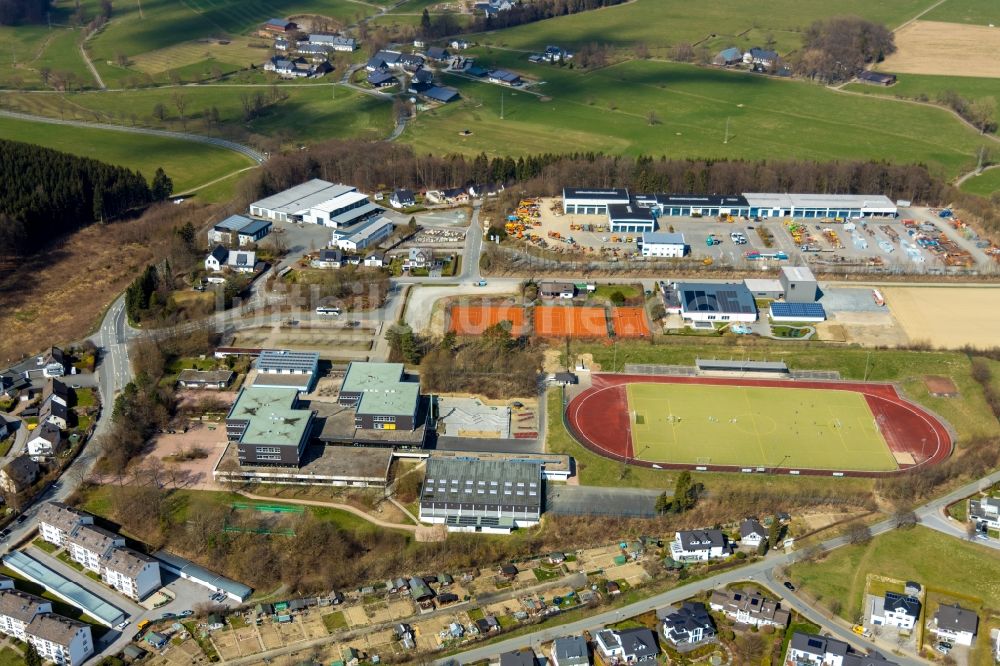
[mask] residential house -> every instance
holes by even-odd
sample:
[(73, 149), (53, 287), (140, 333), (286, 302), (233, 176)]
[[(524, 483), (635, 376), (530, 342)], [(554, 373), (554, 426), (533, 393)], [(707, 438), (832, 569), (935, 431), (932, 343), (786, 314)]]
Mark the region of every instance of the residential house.
[(513, 580), (517, 577), (518, 573), (518, 569), (515, 565), (511, 564), (504, 564), (499, 569), (499, 573), (504, 579), (509, 580)]
[(742, 521), (739, 528), (741, 545), (746, 545), (756, 548), (763, 542), (768, 541), (768, 532), (760, 523), (757, 518), (747, 518)]
[(749, 592), (738, 590), (724, 590), (714, 590), (709, 601), (709, 607), (714, 611), (724, 613), (738, 623), (759, 627), (764, 626), (786, 627), (790, 619), (790, 613), (786, 610), (781, 610), (778, 602), (766, 598), (758, 591)]
[(125, 546), (125, 539), (111, 531), (95, 525), (79, 525), (66, 540), (66, 550), (72, 559), (90, 570), (99, 573), (101, 568), (101, 559), (113, 548)]
[(226, 269), (241, 273), (252, 273), (256, 266), (256, 253), (252, 251), (235, 250), (231, 251), (221, 245), (217, 245), (206, 258), (205, 267), (206, 271), (219, 272)]
[(0, 490), (12, 494), (17, 494), (29, 488), (37, 479), (39, 471), (39, 465), (28, 456), (22, 455), (15, 458), (0, 470)]
[(713, 621), (704, 604), (697, 602), (684, 602), (679, 609), (668, 614), (663, 618), (662, 629), (665, 638), (675, 645), (700, 643), (715, 636), (716, 630)]
[(499, 12), (508, 11), (514, 6), (514, 2), (511, 0), (488, 0), (484, 2), (478, 2), (474, 4), (474, 11), (481, 12), (489, 16), (496, 16)]
[(395, 208), (405, 208), (414, 206), (416, 202), (415, 196), (413, 192), (407, 189), (396, 189), (390, 197), (390, 204)]
[(89, 570), (99, 574), (103, 582), (127, 596), (140, 601), (161, 586), (160, 567), (156, 560), (125, 546), (125, 539), (118, 534), (92, 524), (78, 523), (63, 541), (70, 558), (82, 565)]
[(769, 70), (778, 66), (779, 62), (779, 56), (775, 51), (764, 49), (758, 47), (754, 47), (744, 54), (743, 59), (744, 63), (750, 65), (755, 69), (763, 71)]
[(315, 63), (326, 61), (328, 59), (329, 47), (323, 44), (318, 44), (307, 41), (299, 41), (296, 46), (296, 53), (301, 56)]
[(590, 659), (587, 641), (580, 635), (561, 637), (554, 640), (552, 646), (552, 659), (554, 666), (590, 666)]
[(469, 194), (474, 197), (491, 197), (496, 196), (498, 192), (503, 191), (504, 187), (502, 184), (494, 183), (488, 183), (484, 184), (473, 184), (468, 187)]
[(235, 372), (228, 370), (209, 370), (183, 369), (178, 376), (177, 384), (180, 388), (191, 389), (206, 389), (221, 390), (227, 388), (235, 377)]
[(573, 54), (558, 46), (548, 45), (542, 55), (542, 60), (550, 63), (554, 63), (567, 60), (572, 59)]
[(39, 410), (38, 421), (39, 424), (50, 423), (62, 429), (68, 428), (69, 411), (65, 403), (57, 398), (53, 395), (43, 402)]
[(636, 663), (655, 662), (659, 653), (659, 649), (654, 632), (647, 628), (622, 629), (624, 630), (605, 629), (598, 631), (595, 635), (596, 646), (606, 660), (614, 660), (620, 663), (632, 664)]
[(421, 68), (425, 63), (425, 59), (421, 56), (414, 54), (402, 54), (398, 57), (397, 65), (407, 71), (411, 72), (415, 72)]
[(72, 398), (71, 393), (71, 389), (63, 382), (57, 379), (53, 378), (48, 380), (43, 388), (42, 396), (43, 400), (48, 400), (51, 398), (64, 406), (69, 406)]
[(313, 75), (314, 70), (303, 57), (292, 59), (277, 56), (273, 56), (265, 64), (263, 68), (266, 71), (273, 72), (284, 78), (305, 78)]
[(678, 562), (705, 561), (727, 557), (732, 553), (732, 548), (722, 530), (690, 530), (690, 531), (677, 531), (674, 541), (670, 544), (671, 557)]
[(273, 18), (262, 24), (260, 32), (263, 34), (271, 34), (286, 35), (294, 33), (298, 30), (298, 25), (294, 22), (278, 18)]
[(436, 47), (430, 47), (426, 49), (425, 53), (428, 59), (438, 62), (443, 62), (448, 60), (452, 57), (450, 53), (446, 48)]
[(987, 496), (977, 499), (969, 499), (968, 519), (975, 524), (976, 528), (981, 532), (985, 532), (989, 529), (997, 530), (1000, 529), (1000, 499)]
[(877, 652), (873, 652), (867, 656), (857, 652), (846, 643), (832, 638), (810, 634), (795, 632), (789, 643), (785, 662), (802, 666), (896, 666), (896, 662), (891, 662)]
[(378, 71), (385, 72), (398, 61), (399, 53), (384, 51), (379, 51), (366, 62), (366, 71), (370, 72), (374, 72)]
[(713, 59), (713, 64), (719, 66), (728, 66), (743, 61), (743, 53), (738, 47), (730, 47), (719, 52)]
[(37, 614), (52, 613), (52, 602), (50, 601), (15, 589), (13, 580), (3, 575), (0, 579), (0, 631), (21, 641), (26, 641), (26, 627)]
[(524, 649), (502, 653), (500, 656), (499, 666), (537, 666), (537, 660), (532, 648), (526, 648)]
[(469, 48), (469, 43), (465, 40), (456, 39), (451, 41), (449, 45), (452, 49), (461, 50), (465, 50)]
[(544, 299), (572, 299), (575, 295), (575, 285), (567, 282), (556, 282), (544, 281), (539, 284), (539, 295)]
[(363, 265), (366, 267), (371, 267), (380, 268), (385, 265), (384, 256), (380, 254), (373, 254), (366, 257), (363, 261)]
[(889, 591), (883, 596), (874, 596), (870, 616), (871, 624), (879, 626), (889, 626), (909, 631), (914, 628), (920, 615), (921, 603), (916, 597)]
[(41, 356), (42, 373), (44, 377), (49, 378), (60, 377), (66, 374), (69, 369), (70, 365), (68, 357), (60, 348), (53, 346), (46, 353)]
[(398, 79), (393, 75), (386, 71), (378, 70), (370, 72), (367, 76), (367, 80), (370, 85), (376, 88), (383, 88), (393, 86), (398, 84)]
[(426, 68), (422, 68), (414, 72), (410, 80), (408, 91), (415, 94), (423, 93), (434, 87), (433, 78), (433, 72)]
[(963, 646), (971, 646), (978, 629), (978, 617), (975, 612), (956, 605), (941, 605), (933, 619), (931, 630), (941, 639), (948, 640)]
[(220, 272), (225, 265), (229, 254), (228, 249), (221, 245), (217, 245), (209, 254), (206, 258), (204, 263), (206, 271), (215, 272)]
[(467, 203), (470, 198), (466, 188), (448, 188), (441, 191), (447, 203)]
[(857, 75), (857, 79), (862, 83), (887, 87), (897, 83), (897, 75), (865, 70)]
[(310, 261), (310, 266), (319, 269), (338, 269), (342, 267), (343, 263), (343, 255), (341, 250), (337, 249), (323, 249), (318, 252), (317, 257)]
[(94, 652), (94, 644), (91, 627), (81, 622), (52, 613), (36, 614), (25, 629), (26, 641), (33, 645), (41, 658), (61, 666), (76, 666), (85, 662)]
[(44, 423), (32, 432), (26, 446), (28, 455), (34, 460), (38, 461), (55, 455), (59, 452), (62, 442), (62, 435), (60, 429), (55, 425), (51, 423)]
[(275, 37), (273, 45), (276, 51), (286, 52), (290, 48), (290, 44), (289, 40), (284, 37)]
[(519, 86), (522, 82), (520, 76), (507, 70), (498, 69), (489, 71), (487, 75), (489, 82), (502, 85), (511, 86)]
[(548, 562), (552, 564), (560, 564), (565, 562), (566, 558), (565, 553), (559, 552), (554, 552), (547, 555)]
[(60, 547), (66, 546), (67, 540), (80, 525), (92, 525), (94, 521), (93, 516), (57, 501), (50, 501), (42, 505), (37, 514), (39, 532), (43, 539), (48, 542)]
[(404, 260), (403, 269), (407, 270), (427, 268), (433, 261), (433, 251), (428, 249), (416, 248), (411, 248), (406, 259)]

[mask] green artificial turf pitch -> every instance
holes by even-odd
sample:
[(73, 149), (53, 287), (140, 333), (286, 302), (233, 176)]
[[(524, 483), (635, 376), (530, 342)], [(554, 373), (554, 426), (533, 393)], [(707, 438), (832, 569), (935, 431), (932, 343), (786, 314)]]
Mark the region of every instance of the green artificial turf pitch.
[(626, 386), (634, 458), (644, 461), (701, 465), (725, 465), (856, 471), (890, 471), (898, 468), (863, 396), (853, 391), (785, 388), (637, 383)]

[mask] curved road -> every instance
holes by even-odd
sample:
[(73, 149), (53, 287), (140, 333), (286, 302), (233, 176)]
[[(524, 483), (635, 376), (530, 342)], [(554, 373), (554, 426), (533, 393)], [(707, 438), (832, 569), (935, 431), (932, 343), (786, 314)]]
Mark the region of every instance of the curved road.
[(249, 158), (259, 165), (267, 160), (267, 156), (248, 146), (224, 139), (189, 133), (138, 127), (132, 127), (101, 123), (93, 123), (80, 121), (51, 118), (10, 111), (2, 110), (0, 116), (28, 121), (75, 127), (105, 130), (177, 139), (210, 145), (237, 152)]

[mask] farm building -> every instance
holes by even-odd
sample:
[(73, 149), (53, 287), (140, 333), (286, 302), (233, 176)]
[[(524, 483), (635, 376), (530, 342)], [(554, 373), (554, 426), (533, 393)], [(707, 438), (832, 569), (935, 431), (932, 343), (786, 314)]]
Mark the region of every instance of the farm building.
[(323, 45), (334, 51), (349, 52), (353, 52), (357, 47), (356, 41), (352, 38), (335, 35), (321, 34), (310, 34), (308, 38), (309, 43)]
[(870, 71), (865, 70), (857, 75), (857, 79), (862, 83), (887, 87), (897, 83), (897, 75)]
[(270, 233), (272, 224), (268, 221), (262, 220), (253, 220), (241, 215), (232, 215), (215, 224), (208, 234), (209, 242), (230, 244), (237, 242), (242, 247), (260, 241)]
[(510, 71), (500, 69), (500, 70), (490, 70), (487, 75), (489, 82), (509, 86), (519, 86), (522, 82), (520, 76)]
[(331, 183), (320, 179), (314, 179), (250, 204), (250, 214), (256, 217), (280, 221), (312, 223), (334, 228), (355, 224), (384, 211), (381, 207), (371, 203), (366, 195), (359, 192), (352, 186)]
[(332, 242), (338, 249), (346, 251), (359, 251), (374, 246), (392, 234), (394, 227), (391, 221), (384, 217), (375, 217), (362, 222), (349, 229), (339, 229), (333, 233)]
[(425, 478), (419, 501), (419, 517), (424, 522), (444, 524), (452, 531), (507, 533), (517, 527), (536, 525), (539, 521), (542, 510), (542, 479), (541, 464), (536, 461), (488, 460), (464, 458), (430, 458), (427, 462)]
[(442, 86), (432, 86), (422, 93), (424, 96), (434, 101), (445, 103), (449, 103), (458, 99), (459, 97), (459, 92), (454, 88)]
[(426, 49), (426, 55), (428, 59), (440, 62), (443, 62), (451, 58), (451, 54), (446, 48), (436, 47), (430, 47)]
[(641, 255), (648, 257), (658, 257), (679, 258), (686, 255), (688, 247), (685, 242), (684, 235), (680, 233), (656, 232), (647, 232), (642, 234), (640, 241)]
[(227, 438), (232, 442), (238, 442), (238, 458), (240, 465), (277, 466), (298, 467), (312, 429), (314, 415), (312, 411), (298, 408), (298, 390), (294, 388), (275, 388), (252, 386), (241, 390), (226, 419)]
[(317, 373), (319, 357), (318, 353), (286, 350), (262, 350), (255, 363), (257, 374), (253, 384), (256, 387), (287, 388), (294, 388), (301, 391), (310, 391)]
[(651, 209), (640, 207), (632, 202), (627, 204), (611, 204), (607, 205), (609, 228), (612, 233), (633, 233), (654, 232), (656, 225), (655, 218)]
[(380, 88), (389, 87), (398, 84), (398, 79), (393, 75), (385, 71), (377, 71), (379, 70), (370, 72), (367, 76), (367, 80), (369, 84), (376, 88)]
[(784, 293), (784, 288), (780, 280), (776, 279), (762, 279), (748, 278), (744, 280), (744, 284), (756, 299), (778, 299), (783, 297)]
[(755, 322), (758, 316), (754, 297), (743, 283), (677, 283), (673, 288), (679, 302), (679, 312), (685, 320), (695, 322)]
[(742, 50), (736, 47), (730, 47), (719, 52), (713, 59), (713, 64), (720, 66), (726, 66), (741, 62), (743, 58), (743, 54)]
[(608, 211), (608, 206), (613, 204), (628, 205), (631, 200), (627, 189), (595, 189), (563, 188), (563, 214), (600, 215), (605, 215)]
[(278, 18), (271, 18), (261, 26), (260, 33), (272, 35), (276, 34), (281, 35), (295, 33), (298, 29), (298, 25), (294, 22)]
[(783, 289), (785, 301), (789, 303), (812, 303), (816, 301), (818, 285), (815, 276), (808, 267), (782, 267), (779, 279)]

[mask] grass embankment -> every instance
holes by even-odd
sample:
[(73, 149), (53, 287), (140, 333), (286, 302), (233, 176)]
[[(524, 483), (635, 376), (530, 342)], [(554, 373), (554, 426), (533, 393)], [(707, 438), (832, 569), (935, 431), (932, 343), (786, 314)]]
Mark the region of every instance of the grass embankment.
[(1000, 192), (1000, 167), (995, 167), (984, 172), (965, 181), (961, 186), (962, 190), (970, 193), (988, 197), (995, 193)]

